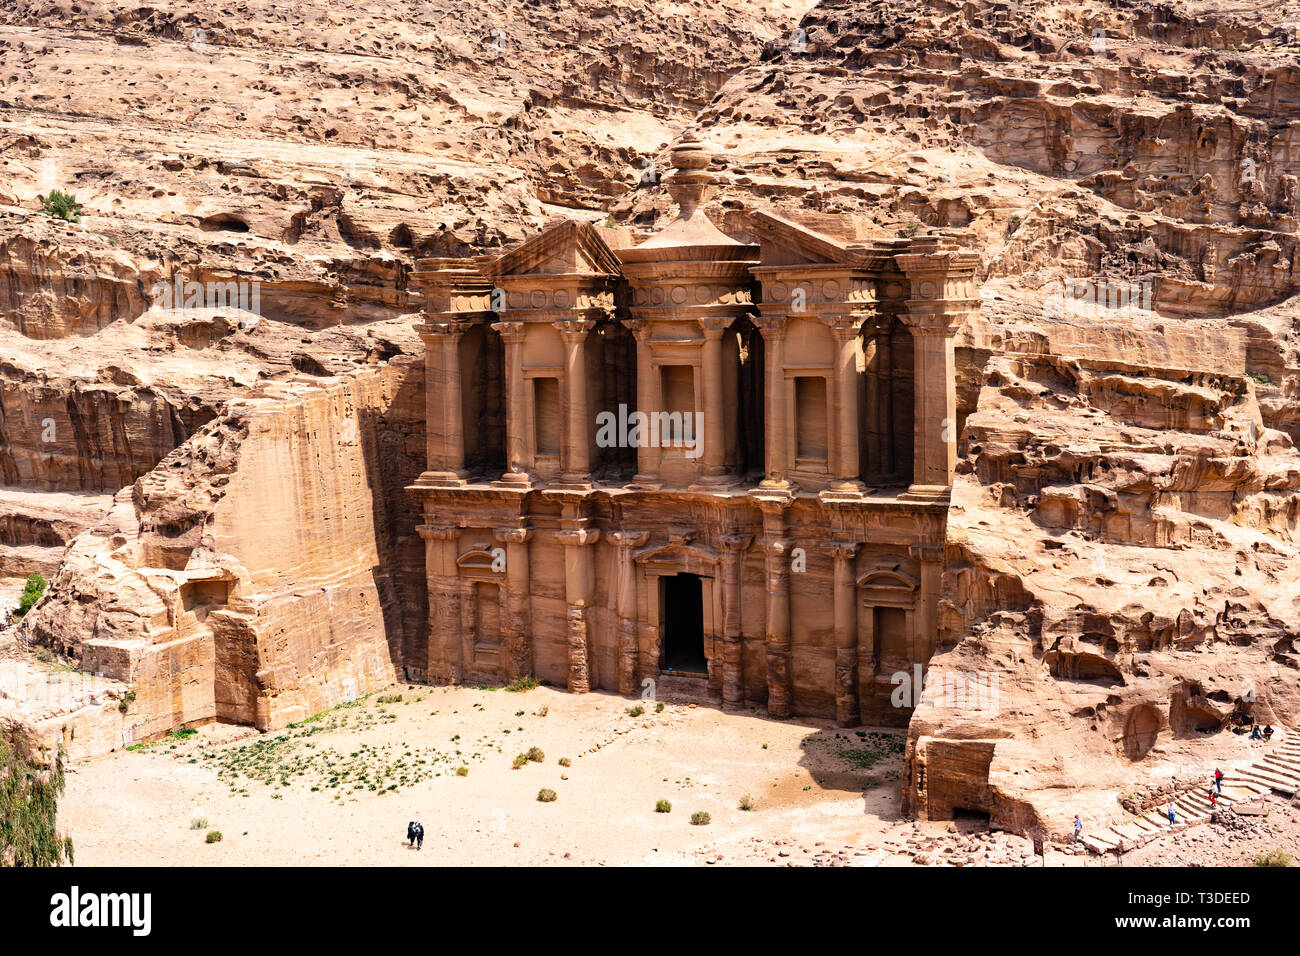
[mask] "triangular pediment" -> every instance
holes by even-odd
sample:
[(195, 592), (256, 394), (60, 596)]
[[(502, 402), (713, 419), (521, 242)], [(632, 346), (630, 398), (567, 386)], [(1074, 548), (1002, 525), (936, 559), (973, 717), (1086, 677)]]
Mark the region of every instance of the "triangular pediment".
[(760, 245), (761, 266), (848, 264), (856, 264), (859, 257), (845, 246), (828, 236), (806, 228), (768, 211), (757, 211), (749, 214), (751, 228)]
[(579, 220), (562, 220), (544, 228), (540, 232), (518, 244), (484, 267), (484, 275), (491, 276), (532, 275), (566, 275), (583, 274), (616, 276), (622, 274), (618, 261), (596, 227)]

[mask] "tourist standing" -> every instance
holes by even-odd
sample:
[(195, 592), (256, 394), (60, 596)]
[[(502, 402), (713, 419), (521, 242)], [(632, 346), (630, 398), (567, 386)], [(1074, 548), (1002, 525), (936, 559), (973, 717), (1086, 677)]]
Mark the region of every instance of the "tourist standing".
[(421, 851), (424, 837), (424, 829), (422, 823), (418, 821), (414, 823), (416, 842), (416, 849)]
[(1083, 825), (1080, 816), (1076, 814), (1074, 818), (1074, 838), (1075, 842), (1079, 841), (1082, 828)]
[(1171, 827), (1175, 825), (1176, 821), (1176, 815), (1174, 803), (1171, 801), (1168, 805), (1167, 810), (1169, 822)]
[(1222, 791), (1222, 782), (1224, 775), (1222, 771), (1216, 768), (1214, 776), (1215, 786), (1220, 795)]
[(414, 845), (416, 834), (416, 825), (415, 821), (409, 821), (407, 830), (408, 848)]

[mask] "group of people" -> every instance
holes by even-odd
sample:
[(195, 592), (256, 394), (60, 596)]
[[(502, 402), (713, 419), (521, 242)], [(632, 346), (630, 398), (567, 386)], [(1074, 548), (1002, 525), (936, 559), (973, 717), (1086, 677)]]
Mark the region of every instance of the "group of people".
[(1261, 729), (1258, 724), (1253, 724), (1250, 736), (1252, 740), (1257, 740), (1262, 739), (1266, 741), (1271, 741), (1274, 731), (1271, 725), (1266, 725)]
[(417, 821), (409, 821), (407, 831), (408, 847), (414, 845), (417, 850), (422, 849), (423, 840), (425, 831), (421, 822)]

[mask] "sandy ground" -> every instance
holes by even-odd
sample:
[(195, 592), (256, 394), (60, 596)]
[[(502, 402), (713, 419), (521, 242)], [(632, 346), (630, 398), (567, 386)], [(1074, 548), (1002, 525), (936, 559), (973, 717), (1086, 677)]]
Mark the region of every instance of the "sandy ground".
[[(629, 716), (633, 702), (606, 694), (575, 696), (544, 687), (522, 693), (484, 689), (399, 686), (275, 735), (214, 724), (184, 741), (171, 740), (79, 763), (60, 806), (61, 823), (75, 840), (77, 865), (210, 864), (218, 865), (648, 864), (837, 862), (876, 865), (908, 859), (879, 850), (892, 836), (912, 828), (898, 818), (902, 734), (851, 731), (672, 703)], [(424, 850), (407, 849), (404, 830), (412, 817), (425, 823)], [(535, 746), (545, 758), (513, 770), (513, 758)], [(543, 787), (556, 791), (555, 803), (536, 800)], [(691, 825), (696, 810), (710, 814), (708, 825)], [(221, 843), (205, 844), (208, 829), (221, 831)], [(671, 801), (671, 813), (654, 812), (660, 799)], [(756, 808), (738, 809), (747, 793)]]
[[(839, 730), (825, 723), (771, 720), (755, 710), (736, 714), (681, 703), (645, 704), (643, 714), (629, 714), (635, 703), (609, 694), (572, 695), (544, 687), (521, 693), (482, 688), (399, 685), (271, 735), (222, 724), (74, 765), (60, 809), (60, 822), (75, 840), (77, 865), (720, 865), (953, 866), (1008, 865), (1085, 866), (1244, 865), (1260, 853), (1280, 847), (1300, 861), (1300, 803), (1271, 796), (1268, 814), (1234, 830), (1209, 824), (1178, 833), (1118, 858), (1072, 855), (1049, 847), (1045, 860), (1033, 857), (1028, 841), (1010, 834), (990, 834), (980, 821), (912, 823), (898, 814), (903, 735), (894, 729)], [(410, 819), (421, 819), (427, 831), (423, 851), (408, 848), (404, 832)], [(536, 747), (543, 758), (514, 769), (514, 757)], [(556, 791), (555, 802), (538, 802), (542, 787)], [(691, 825), (696, 811), (709, 813), (708, 825)], [(222, 832), (221, 842), (205, 843), (209, 829)], [(655, 812), (658, 800), (670, 800), (671, 812)], [(739, 809), (748, 794), (754, 809)]]

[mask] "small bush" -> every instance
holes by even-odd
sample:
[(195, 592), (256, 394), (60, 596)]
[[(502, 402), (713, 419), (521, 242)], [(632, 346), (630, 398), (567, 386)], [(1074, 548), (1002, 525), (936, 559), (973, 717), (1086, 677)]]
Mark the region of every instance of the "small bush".
[(518, 769), (524, 766), (529, 762), (529, 758), (527, 754), (518, 754), (514, 759), (512, 765), (513, 769)]
[(43, 576), (37, 573), (33, 573), (28, 576), (18, 607), (14, 613), (18, 617), (23, 617), (42, 597), (47, 586), (47, 581)]
[(538, 791), (537, 800), (540, 802), (555, 802), (558, 796), (554, 790), (547, 788), (543, 788)]
[(121, 713), (126, 713), (130, 704), (136, 699), (136, 693), (133, 689), (129, 689), (124, 694), (122, 699), (119, 704), (118, 708)]
[(536, 713), (538, 717), (546, 717), (549, 712), (549, 706), (544, 705), (539, 707)]
[(523, 692), (532, 690), (540, 686), (540, 682), (534, 675), (523, 676), (506, 685), (505, 690), (512, 692)]
[(660, 713), (664, 710), (665, 704), (662, 702), (657, 702), (655, 709), (656, 713)]
[(79, 223), (82, 213), (82, 206), (77, 201), (74, 195), (56, 189), (51, 191), (50, 196), (39, 196), (42, 208), (38, 211), (43, 214), (72, 223)]
[(707, 825), (711, 822), (711, 816), (706, 812), (702, 811), (698, 811), (693, 813), (690, 819), (691, 824), (696, 826)]
[(456, 775), (462, 777), (467, 776), (469, 772), (469, 768), (465, 766), (459, 766), (456, 770)]
[(571, 762), (570, 758), (563, 757), (558, 759), (558, 764), (563, 767), (571, 767)]
[(383, 695), (377, 698), (377, 702), (380, 704), (384, 704), (397, 703), (403, 701), (403, 695), (399, 693), (395, 694)]
[(190, 829), (197, 830), (206, 829), (208, 825), (208, 820), (202, 817), (191, 819)]
[(672, 808), (671, 802), (665, 799), (657, 800), (655, 807), (655, 812), (660, 813), (670, 813)]
[(642, 705), (639, 704), (627, 710), (627, 714), (632, 717), (638, 717), (643, 715), (645, 711)]
[(545, 761), (545, 755), (541, 748), (534, 746), (527, 751), (526, 756), (528, 760), (540, 763)]
[(1290, 855), (1281, 849), (1274, 849), (1265, 854), (1258, 856), (1252, 861), (1251, 865), (1255, 867), (1289, 867), (1293, 865)]
[(221, 831), (211, 830), (206, 834), (205, 842), (209, 844), (217, 843), (222, 841), (223, 837)]
[(755, 803), (751, 795), (747, 794), (741, 797), (737, 807), (742, 811), (751, 811), (755, 809)]

